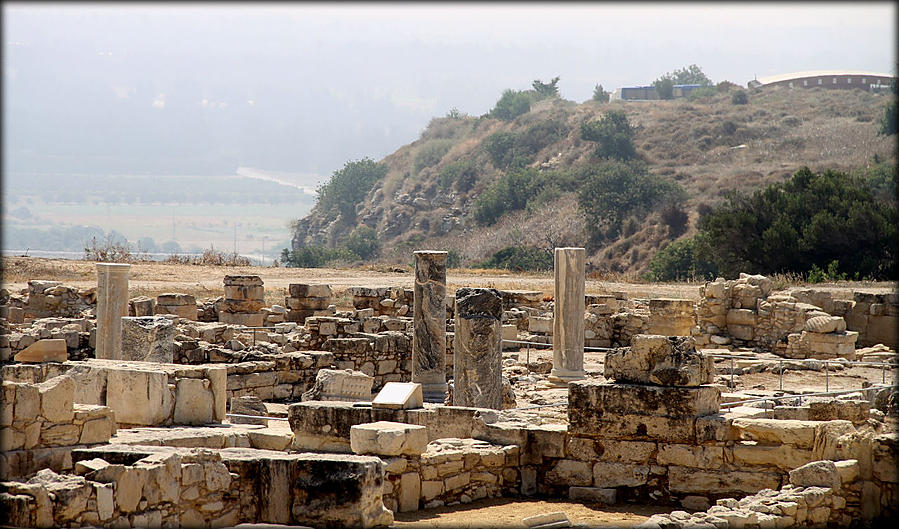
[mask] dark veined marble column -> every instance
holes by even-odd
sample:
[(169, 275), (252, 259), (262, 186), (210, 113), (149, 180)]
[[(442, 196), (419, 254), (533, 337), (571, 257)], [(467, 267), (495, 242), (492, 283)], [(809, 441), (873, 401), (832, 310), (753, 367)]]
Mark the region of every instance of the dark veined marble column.
[(502, 334), (501, 330), (502, 304), (501, 294), (496, 289), (480, 288), (462, 288), (456, 291), (455, 302), (454, 372), (453, 405), (461, 406), (502, 409), (502, 363), (501, 346)]

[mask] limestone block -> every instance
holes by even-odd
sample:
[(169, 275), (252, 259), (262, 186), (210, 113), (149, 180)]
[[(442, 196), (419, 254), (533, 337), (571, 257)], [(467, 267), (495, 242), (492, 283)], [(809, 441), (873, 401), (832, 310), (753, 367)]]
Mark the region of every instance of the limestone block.
[(588, 462), (572, 460), (562, 459), (557, 461), (544, 477), (545, 483), (553, 485), (566, 485), (589, 486), (593, 484), (593, 476), (590, 464)]
[(812, 449), (814, 443), (816, 427), (821, 423), (813, 421), (783, 420), (758, 418), (748, 419), (739, 418), (732, 420), (732, 425), (738, 432), (740, 439), (757, 441), (761, 444), (789, 444), (801, 448)]
[(847, 420), (856, 425), (864, 424), (868, 420), (870, 407), (870, 402), (862, 399), (855, 399), (837, 400), (836, 399), (828, 401), (809, 402), (808, 417), (810, 421)]
[(654, 335), (638, 334), (633, 337), (631, 347), (614, 350), (606, 353), (604, 377), (621, 382), (632, 382), (640, 384), (655, 384), (669, 386), (680, 386), (693, 387), (712, 382), (714, 377), (714, 367), (713, 358), (696, 351), (693, 337), (669, 337)]
[(374, 378), (362, 372), (349, 369), (343, 370), (321, 369), (317, 372), (314, 386), (302, 395), (302, 400), (343, 401), (371, 401), (371, 390)]
[(731, 325), (752, 326), (756, 325), (756, 318), (757, 314), (755, 310), (745, 309), (731, 309), (727, 311), (726, 320), (726, 324), (730, 327)]
[(214, 415), (214, 408), (215, 400), (211, 388), (210, 380), (206, 379), (181, 378), (176, 380), (176, 388), (174, 412), (173, 420), (175, 424), (196, 425), (209, 424), (215, 422)]
[(842, 485), (850, 484), (858, 478), (859, 474), (859, 462), (855, 459), (849, 459), (851, 460), (834, 461), (836, 469), (840, 476), (840, 480)]
[(533, 315), (528, 316), (528, 331), (531, 333), (536, 334), (553, 335), (553, 317), (548, 317)]
[(785, 470), (791, 470), (816, 459), (813, 451), (799, 448), (791, 445), (763, 445), (750, 441), (735, 443), (731, 452), (734, 462), (743, 465), (760, 465), (776, 467)]
[(807, 487), (812, 486), (839, 489), (841, 485), (841, 478), (836, 466), (833, 461), (827, 460), (821, 460), (808, 463), (789, 472), (790, 483), (794, 486), (799, 487)]
[(264, 300), (264, 287), (261, 285), (224, 285), (224, 298), (227, 300), (243, 301), (250, 300)]
[(569, 386), (569, 419), (571, 424), (575, 424), (580, 420), (579, 416), (589, 417), (594, 416), (601, 417), (606, 413), (625, 415), (633, 414), (666, 417), (695, 417), (717, 413), (721, 399), (719, 386), (706, 385), (694, 387), (675, 387), (612, 383), (592, 381), (579, 381)]
[(66, 339), (40, 339), (28, 346), (14, 356), (15, 361), (27, 363), (56, 362), (64, 362), (68, 360)]
[(748, 325), (728, 324), (727, 331), (733, 338), (745, 341), (751, 341), (754, 337), (754, 326)]
[(371, 403), (373, 409), (383, 408), (388, 409), (408, 409), (421, 408), (423, 405), (423, 396), (421, 384), (415, 383), (387, 382)]
[(53, 378), (37, 385), (40, 396), (41, 415), (51, 422), (71, 422), (74, 417), (74, 397), (75, 385), (74, 381), (70, 376), (62, 375)]
[(836, 316), (818, 316), (807, 319), (805, 323), (804, 330), (816, 333), (824, 333), (841, 332), (846, 330), (846, 322), (842, 317)]
[(691, 328), (696, 324), (692, 300), (682, 299), (671, 299), (659, 298), (649, 300), (650, 319), (647, 328), (647, 334), (670, 336), (689, 336)]
[(536, 515), (528, 517), (522, 519), (522, 523), (529, 528), (534, 529), (548, 529), (570, 527), (571, 523), (566, 513), (559, 511), (549, 513)]
[(569, 489), (569, 500), (604, 505), (611, 505), (615, 504), (617, 496), (617, 489), (610, 488), (586, 487), (572, 486)]
[[(262, 400), (255, 396), (249, 395), (244, 396), (236, 396), (231, 398), (230, 403), (230, 414), (241, 415), (267, 416), (268, 412), (266, 407)], [(268, 426), (268, 419), (259, 419), (244, 417), (232, 417), (228, 418), (232, 424), (251, 424)]]
[(656, 442), (630, 441), (619, 441), (608, 439), (602, 439), (595, 442), (591, 439), (591, 443), (598, 453), (600, 461), (624, 463), (635, 463), (648, 464), (650, 458), (656, 450), (657, 446)]
[(376, 422), (352, 426), (350, 430), (350, 445), (354, 453), (391, 456), (406, 455), (419, 455), (425, 451), (428, 443), (427, 428), (423, 426), (385, 421)]
[(145, 316), (141, 317), (122, 317), (122, 359), (163, 363), (172, 363), (174, 346), (174, 324), (170, 319), (159, 316)]
[(220, 323), (224, 323), (234, 325), (240, 325), (250, 327), (263, 327), (265, 316), (262, 312), (253, 313), (233, 312), (226, 312), (220, 311), (218, 314)]
[(332, 291), (330, 286), (325, 284), (289, 284), (288, 289), (289, 295), (296, 298), (311, 297), (332, 297)]
[(780, 485), (780, 474), (776, 472), (720, 471), (708, 471), (680, 466), (668, 466), (668, 474), (669, 488), (672, 492), (708, 495), (743, 494), (753, 494), (763, 489), (778, 489)]
[(155, 316), (155, 309), (156, 301), (152, 298), (144, 296), (139, 296), (129, 300), (130, 309), (128, 314), (136, 317)]
[(419, 504), (419, 499), (421, 495), (421, 480), (420, 476), (417, 472), (403, 473), (400, 479), (400, 489), (398, 501), (398, 512), (405, 512), (418, 510)]
[(713, 446), (694, 446), (682, 444), (675, 444), (661, 443), (659, 447), (656, 457), (657, 464), (666, 466), (669, 465), (677, 465), (712, 470), (717, 469), (722, 467), (724, 463), (724, 451), (723, 447)]
[(578, 415), (576, 421), (572, 422), (572, 416), (570, 412), (570, 420), (569, 433), (576, 435), (594, 436), (611, 439), (689, 443), (694, 443), (696, 438), (694, 430), (696, 419), (691, 417), (666, 417), (646, 415), (605, 413), (600, 416), (594, 415), (590, 416)]
[(649, 472), (649, 466), (624, 463), (616, 463), (599, 461), (593, 465), (593, 483), (595, 487), (603, 488), (626, 487), (634, 487), (647, 484)]
[(117, 368), (107, 370), (107, 396), (106, 403), (115, 413), (116, 422), (120, 424), (155, 425), (164, 423), (171, 413), (173, 406), (173, 398), (168, 385), (168, 377), (165, 372), (158, 371)]

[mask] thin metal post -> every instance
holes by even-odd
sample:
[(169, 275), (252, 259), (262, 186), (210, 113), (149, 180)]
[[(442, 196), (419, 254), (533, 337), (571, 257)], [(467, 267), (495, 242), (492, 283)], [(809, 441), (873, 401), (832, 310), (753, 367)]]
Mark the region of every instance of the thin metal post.
[(526, 350), (526, 363), (528, 370), (529, 375), (531, 373), (530, 360), (530, 343), (527, 343)]
[(731, 388), (735, 388), (734, 375), (734, 360), (732, 356), (730, 359), (730, 366), (731, 384)]
[(885, 384), (885, 372), (886, 362), (883, 362), (882, 365), (882, 383)]
[(779, 387), (780, 391), (783, 391), (783, 363), (782, 359), (779, 363), (780, 368), (779, 371), (780, 371), (779, 376)]
[(826, 382), (825, 391), (829, 391), (829, 362), (825, 360), (824, 362), (825, 372), (825, 376)]

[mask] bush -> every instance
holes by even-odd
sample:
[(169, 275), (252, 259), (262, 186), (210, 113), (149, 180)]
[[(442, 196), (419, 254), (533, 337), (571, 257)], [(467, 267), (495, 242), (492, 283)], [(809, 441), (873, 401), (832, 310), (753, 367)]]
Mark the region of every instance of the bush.
[(673, 90), (674, 82), (669, 78), (664, 77), (652, 82), (660, 99), (666, 100), (673, 99)]
[(733, 93), (731, 100), (732, 104), (737, 105), (742, 105), (748, 103), (748, 97), (746, 92), (742, 90)]
[(552, 270), (554, 265), (552, 252), (547, 250), (529, 246), (511, 246), (498, 251), (493, 254), (491, 258), (474, 266), (476, 268), (494, 268), (521, 271)]
[(839, 263), (836, 259), (828, 264), (826, 270), (822, 270), (822, 269), (813, 264), (811, 269), (808, 274), (807, 279), (808, 283), (815, 283), (841, 281), (845, 281), (847, 278), (847, 274), (838, 272)]
[(581, 139), (595, 142), (599, 144), (594, 153), (597, 158), (612, 159), (624, 161), (636, 158), (636, 150), (633, 143), (634, 131), (623, 111), (613, 110), (604, 114), (598, 122), (586, 122), (581, 124), (580, 135)]
[(295, 250), (282, 249), (280, 262), (286, 267), (311, 268), (319, 268), (338, 261), (350, 261), (358, 259), (359, 256), (343, 248), (338, 248), (332, 249), (319, 246), (308, 246)]
[(718, 94), (718, 90), (713, 86), (702, 86), (696, 88), (691, 91), (688, 97), (689, 101), (696, 101), (700, 99), (706, 98), (710, 98)]
[(668, 233), (670, 237), (675, 238), (681, 235), (686, 231), (688, 224), (688, 215), (679, 203), (671, 202), (662, 208), (661, 213), (662, 220), (668, 227)]
[(595, 243), (605, 238), (617, 237), (624, 218), (631, 215), (639, 215), (651, 210), (660, 203), (684, 201), (685, 193), (679, 185), (649, 173), (645, 165), (641, 163), (610, 162), (605, 164), (587, 166), (581, 170), (580, 178), (583, 183), (578, 194), (578, 203), (586, 214), (591, 241)]
[(897, 103), (895, 98), (887, 104), (884, 110), (884, 114), (881, 118), (880, 123), (879, 134), (889, 136), (897, 133)]
[(368, 259), (377, 255), (380, 250), (380, 242), (374, 229), (368, 226), (363, 225), (356, 228), (347, 239), (345, 245), (345, 249), (363, 259)]
[(593, 94), (591, 99), (598, 102), (603, 103), (608, 103), (610, 99), (610, 93), (604, 90), (601, 84), (597, 84), (594, 88)]
[(104, 242), (98, 242), (96, 237), (92, 237), (88, 244), (84, 248), (84, 260), (101, 262), (118, 263), (130, 263), (136, 260), (132, 254), (131, 249), (127, 243), (117, 239), (108, 234)]
[(454, 142), (448, 139), (434, 139), (426, 142), (417, 149), (413, 161), (413, 167), (416, 174), (425, 168), (437, 165), (439, 162), (452, 146)]
[(504, 175), (492, 186), (480, 195), (473, 203), (473, 217), (479, 225), (490, 225), (494, 223), (506, 212), (525, 208), (529, 199), (539, 193), (543, 186), (544, 180), (536, 169), (529, 168), (509, 172)]
[(649, 280), (661, 281), (684, 280), (688, 279), (697, 280), (701, 279), (710, 280), (715, 278), (718, 272), (715, 263), (704, 258), (702, 252), (698, 250), (703, 244), (702, 239), (694, 238), (676, 240), (664, 246), (654, 255), (649, 264)]
[(387, 171), (386, 165), (375, 162), (367, 157), (360, 160), (347, 162), (342, 169), (335, 171), (328, 182), (319, 186), (316, 207), (330, 218), (334, 218), (339, 214), (345, 222), (350, 223), (354, 222), (356, 218), (355, 209), (377, 181), (383, 179)]
[(717, 265), (729, 276), (746, 271), (765, 274), (780, 273), (804, 273), (819, 263), (839, 262), (840, 272), (883, 280), (896, 278), (895, 260), (899, 212), (894, 199), (878, 199), (872, 191), (870, 182), (862, 178), (831, 170), (818, 174), (804, 167), (785, 182), (771, 185), (750, 195), (729, 193), (725, 202), (700, 220), (699, 228), (708, 238)]
[(446, 165), (442, 170), (439, 177), (438, 182), (440, 189), (446, 190), (455, 185), (457, 190), (464, 192), (470, 190), (476, 181), (477, 177), (477, 171), (470, 159), (466, 158)]
[(510, 165), (514, 155), (513, 149), (515, 144), (516, 133), (500, 131), (492, 134), (486, 137), (481, 144), (483, 148), (487, 153), (494, 167), (500, 169), (504, 169)]
[(519, 91), (508, 89), (505, 90), (493, 109), (488, 114), (489, 117), (503, 120), (510, 121), (523, 114), (529, 112), (531, 104), (535, 99), (535, 92), (531, 91)]
[(537, 98), (542, 99), (559, 97), (559, 93), (557, 84), (561, 78), (557, 76), (548, 83), (544, 83), (539, 80), (533, 80), (532, 86), (537, 95)]

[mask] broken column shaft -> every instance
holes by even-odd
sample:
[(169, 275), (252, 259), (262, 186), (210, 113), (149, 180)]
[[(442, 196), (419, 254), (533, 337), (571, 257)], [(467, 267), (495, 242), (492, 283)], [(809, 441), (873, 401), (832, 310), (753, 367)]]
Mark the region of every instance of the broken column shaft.
[(585, 273), (585, 248), (554, 248), (554, 259), (555, 289), (553, 332), (553, 367), (549, 377), (553, 381), (566, 383), (570, 381), (585, 378), (584, 365), (584, 351)]
[(415, 277), (413, 311), (412, 382), (421, 383), (425, 402), (444, 402), (447, 393), (446, 374), (446, 263), (447, 251), (415, 251)]
[(122, 334), (122, 317), (128, 315), (128, 292), (130, 265), (114, 263), (96, 263), (98, 280), (96, 313), (97, 317), (95, 358), (121, 360)]
[(453, 405), (461, 406), (502, 409), (502, 380), (501, 331), (502, 301), (500, 293), (496, 289), (476, 288), (461, 288), (456, 293), (455, 304), (454, 376)]

